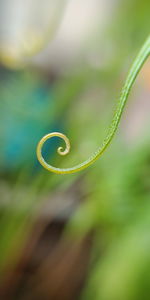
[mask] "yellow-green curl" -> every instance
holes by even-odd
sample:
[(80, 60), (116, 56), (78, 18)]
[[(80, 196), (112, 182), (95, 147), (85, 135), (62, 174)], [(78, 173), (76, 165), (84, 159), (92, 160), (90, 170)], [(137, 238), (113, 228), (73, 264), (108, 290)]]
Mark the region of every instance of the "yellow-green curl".
[(64, 151), (62, 147), (59, 147), (57, 151), (61, 155), (65, 155), (69, 153), (70, 149), (70, 143), (68, 138), (64, 134), (56, 132), (48, 134), (43, 137), (38, 144), (37, 149), (37, 157), (42, 166), (49, 171), (59, 174), (69, 174), (81, 171), (89, 166), (99, 158), (106, 149), (112, 140), (113, 137), (118, 127), (119, 123), (121, 117), (131, 89), (135, 80), (143, 65), (145, 61), (146, 61), (150, 54), (150, 35), (145, 42), (134, 62), (131, 68), (124, 85), (115, 111), (114, 116), (112, 120), (109, 128), (108, 133), (102, 144), (88, 159), (81, 163), (73, 167), (69, 168), (57, 168), (52, 166), (45, 161), (42, 155), (42, 148), (44, 143), (49, 139), (56, 136), (64, 140), (66, 147)]

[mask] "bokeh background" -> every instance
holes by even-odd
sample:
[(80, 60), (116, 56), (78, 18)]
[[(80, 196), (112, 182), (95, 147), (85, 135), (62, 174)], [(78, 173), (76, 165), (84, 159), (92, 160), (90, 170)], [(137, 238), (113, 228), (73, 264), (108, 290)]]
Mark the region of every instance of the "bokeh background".
[(71, 153), (65, 157), (59, 157), (55, 149), (63, 142), (56, 137), (45, 144), (43, 154), (49, 162), (56, 166), (63, 167), (72, 166), (84, 160), (99, 146), (106, 134), (120, 90), (133, 60), (149, 33), (150, 25), (150, 0), (42, 0), (0, 0), (0, 210), (0, 299), (47, 300), (78, 300), (150, 300), (150, 137), (149, 133), (150, 91), (150, 61), (148, 60), (139, 75), (131, 94), (117, 133), (109, 149), (92, 167), (80, 173), (64, 176), (52, 174), (42, 168), (36, 159), (36, 146), (42, 136), (52, 131), (64, 132), (71, 140)]

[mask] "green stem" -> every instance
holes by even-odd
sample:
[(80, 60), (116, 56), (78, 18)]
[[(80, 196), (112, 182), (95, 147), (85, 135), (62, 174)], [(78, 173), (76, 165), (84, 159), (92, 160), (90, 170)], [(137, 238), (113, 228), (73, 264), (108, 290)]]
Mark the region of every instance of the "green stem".
[(48, 134), (42, 138), (38, 144), (37, 149), (37, 157), (42, 166), (49, 171), (59, 174), (69, 174), (73, 173), (78, 172), (86, 168), (92, 164), (101, 156), (108, 146), (112, 140), (113, 137), (118, 127), (123, 111), (129, 95), (131, 89), (135, 80), (143, 65), (149, 56), (150, 54), (150, 35), (145, 42), (134, 62), (130, 70), (122, 90), (114, 115), (109, 128), (108, 133), (102, 144), (88, 159), (81, 163), (73, 167), (63, 169), (54, 167), (48, 164), (44, 159), (42, 155), (42, 149), (43, 145), (46, 141), (46, 140), (55, 136), (62, 138), (65, 142), (66, 146), (66, 148), (63, 152), (62, 146), (58, 148), (58, 153), (61, 155), (65, 155), (69, 153), (70, 149), (70, 143), (67, 137), (64, 135), (60, 133), (56, 132)]

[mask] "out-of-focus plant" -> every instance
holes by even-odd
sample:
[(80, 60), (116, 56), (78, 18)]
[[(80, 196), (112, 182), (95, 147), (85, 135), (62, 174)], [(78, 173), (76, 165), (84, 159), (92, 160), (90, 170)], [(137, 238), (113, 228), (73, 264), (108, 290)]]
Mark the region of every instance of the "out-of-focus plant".
[[(149, 162), (149, 142), (139, 148), (130, 153), (124, 153), (124, 161), (121, 161), (121, 157), (113, 155), (115, 161), (111, 163), (111, 168), (107, 167), (107, 172), (105, 172), (106, 164), (101, 167), (101, 171), (102, 177), (94, 191), (94, 195), (89, 195), (89, 199), (87, 203), (83, 204), (76, 216), (74, 220), (75, 224), (72, 223), (71, 227), (80, 230), (80, 234), (84, 234), (92, 227), (96, 229), (94, 248), (91, 264), (92, 271), (89, 275), (89, 280), (83, 299), (92, 299), (94, 294), (94, 299), (105, 299), (109, 300), (114, 299), (141, 299), (141, 297), (148, 300), (150, 279), (149, 276), (150, 261), (149, 252), (149, 245), (150, 241), (148, 232), (149, 230), (149, 217), (150, 209), (149, 204), (150, 182), (149, 178), (150, 173)], [(110, 178), (108, 178), (107, 173), (109, 169)], [(118, 165), (115, 170), (116, 161)], [(90, 175), (87, 185), (90, 181)]]
[[(1, 43), (0, 48), (0, 61), (5, 65), (11, 68), (17, 68), (25, 66), (29, 60), (29, 58), (38, 53), (48, 44), (53, 37), (61, 21), (67, 0), (63, 0), (49, 1), (45, 0), (41, 2), (40, 0), (32, 1), (31, 3), (22, 1), (18, 1), (14, 4), (9, 0), (1, 1), (0, 6), (1, 23), (0, 38)], [(11, 6), (16, 5), (13, 7)]]

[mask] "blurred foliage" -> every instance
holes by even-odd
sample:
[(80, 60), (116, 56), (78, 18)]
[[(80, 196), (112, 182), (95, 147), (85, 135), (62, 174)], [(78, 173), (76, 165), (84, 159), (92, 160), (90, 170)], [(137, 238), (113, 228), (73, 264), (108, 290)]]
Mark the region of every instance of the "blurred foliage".
[[(24, 68), (27, 63), (31, 63), (30, 62), (31, 57), (42, 51), (53, 38), (58, 28), (62, 18), (65, 7), (67, 3), (67, 0), (57, 0), (54, 2), (49, 2), (48, 0), (44, 0), (43, 2), (36, 0), (37, 1), (32, 0), (32, 2), (16, 1), (14, 3), (15, 10), (11, 9), (12, 3), (8, 0), (0, 0), (0, 38), (1, 42), (0, 47), (0, 60), (6, 67), (14, 69), (20, 69)], [(8, 22), (11, 20), (11, 23)]]

